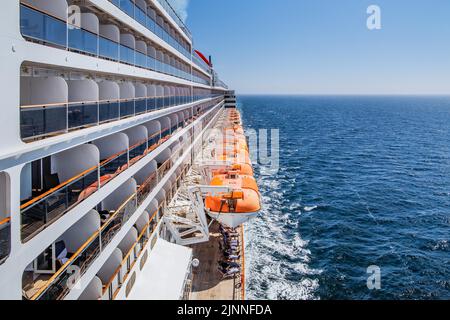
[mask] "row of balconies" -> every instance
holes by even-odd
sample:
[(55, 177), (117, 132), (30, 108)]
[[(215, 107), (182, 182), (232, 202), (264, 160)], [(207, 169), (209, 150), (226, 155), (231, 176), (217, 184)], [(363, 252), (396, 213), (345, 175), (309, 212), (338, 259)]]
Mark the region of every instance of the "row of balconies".
[(205, 109), (217, 104), (219, 100), (215, 100), (197, 106), (193, 112), (191, 108), (143, 124), (139, 126), (88, 143), (28, 164), (22, 172), (22, 182), (28, 182), (21, 185), (21, 194), (22, 240), (27, 241), (57, 220), (76, 205), (83, 201), (124, 171), (167, 140), (177, 129), (186, 126)]
[(203, 74), (200, 72), (196, 70), (192, 70), (192, 81), (209, 86), (212, 86), (211, 79), (207, 77)]
[[(147, 201), (148, 197), (162, 181), (166, 181), (160, 190), (115, 249), (99, 270), (94, 278), (81, 295), (79, 299), (114, 299), (138, 258), (144, 255), (143, 250), (155, 231), (156, 226), (162, 218), (164, 208), (174, 196), (192, 163), (192, 156), (186, 157), (174, 170), (169, 179), (164, 179), (172, 167), (182, 155), (186, 153), (192, 143), (193, 129), (183, 135), (106, 198), (69, 229), (38, 257), (25, 271), (23, 277), (23, 291), (26, 299), (41, 300), (49, 300), (62, 299), (71, 291), (72, 276), (75, 269), (79, 280), (83, 276), (101, 254), (108, 249), (108, 246), (140, 206)], [(207, 115), (203, 122), (203, 126), (210, 122), (215, 113)], [(201, 113), (206, 112), (212, 106), (205, 106)], [(141, 266), (146, 263), (146, 258), (141, 258)]]
[(155, 9), (148, 5), (145, 0), (108, 0), (136, 21), (170, 45), (189, 59), (191, 59), (191, 55), (190, 44), (179, 35), (175, 29), (171, 27), (169, 22), (165, 20), (162, 16), (156, 13)]
[(147, 113), (212, 97), (219, 94), (207, 89), (194, 88), (192, 93), (189, 87), (126, 81), (120, 80), (116, 81), (103, 79), (87, 79), (67, 80), (61, 76), (21, 76), (21, 117), (20, 121), (22, 141), (29, 142), (77, 130)]
[(193, 58), (193, 62), (203, 70), (208, 73), (211, 73), (211, 68), (204, 60), (200, 58), (195, 50), (192, 56)]
[[(208, 109), (223, 99), (219, 98), (213, 100), (143, 124), (120, 133), (108, 136), (28, 164), (24, 166), (21, 176), (21, 233), (22, 241), (28, 241), (45, 229), (64, 215), (103, 187), (126, 169), (134, 164), (163, 143), (179, 128), (189, 124)], [(0, 179), (1, 199), (0, 204), (0, 265), (6, 260), (10, 251), (10, 215), (6, 214), (10, 207), (6, 198), (8, 193), (9, 178), (6, 173), (0, 172)]]
[(80, 26), (73, 26), (67, 22), (67, 13), (62, 9), (50, 11), (51, 7), (46, 3), (42, 3), (36, 0), (22, 0), (21, 9), (21, 33), (27, 39), (77, 52), (134, 66), (166, 74), (186, 80), (191, 81), (191, 67), (174, 56), (158, 48), (144, 39), (137, 37), (128, 31), (122, 33), (120, 28), (108, 20), (101, 24), (96, 14), (91, 12), (83, 12), (80, 16)]
[[(184, 160), (172, 175), (170, 179), (156, 196), (150, 207), (147, 207), (147, 211), (151, 212), (159, 203), (159, 207), (154, 212), (152, 217), (148, 220), (140, 218), (137, 222), (135, 226), (137, 230), (142, 230), (137, 239), (135, 230), (131, 230), (127, 236), (130, 240), (130, 233), (133, 235), (132, 238), (137, 240), (135, 242), (128, 240), (124, 240), (119, 246), (120, 252), (116, 249), (101, 269), (97, 276), (93, 278), (78, 299), (83, 300), (114, 300), (125, 284), (125, 298), (129, 295), (136, 281), (135, 276), (135, 265), (139, 262), (139, 269), (142, 270), (147, 262), (149, 253), (157, 239), (154, 233), (159, 233), (160, 230), (155, 230), (155, 225), (154, 220), (161, 221), (162, 215), (164, 214), (165, 206), (170, 204), (177, 191), (181, 186), (184, 179), (192, 165), (191, 159), (194, 159), (198, 153), (202, 151), (202, 141), (197, 147), (193, 147), (191, 151), (191, 157)], [(202, 128), (206, 127), (217, 114), (213, 113), (206, 116), (203, 122)], [(124, 241), (128, 243), (128, 252), (121, 261), (120, 254), (125, 251), (122, 248)], [(145, 249), (151, 240), (150, 249)], [(185, 143), (186, 149), (192, 141)], [(139, 227), (148, 221), (142, 229)], [(144, 217), (147, 217), (144, 212)]]
[(188, 37), (191, 41), (193, 40), (191, 32), (169, 3), (167, 0), (158, 0), (158, 1), (165, 10), (165, 11), (169, 13), (169, 14)]

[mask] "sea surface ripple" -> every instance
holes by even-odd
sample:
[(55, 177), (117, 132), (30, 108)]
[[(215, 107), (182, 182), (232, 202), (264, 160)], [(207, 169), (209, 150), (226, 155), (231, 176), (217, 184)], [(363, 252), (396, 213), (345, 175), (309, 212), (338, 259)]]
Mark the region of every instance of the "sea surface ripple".
[[(259, 217), (247, 225), (247, 293), (249, 299), (450, 299), (450, 97), (439, 97), (263, 96), (240, 96), (239, 103), (246, 129), (280, 129), (280, 167), (278, 173), (268, 176), (260, 174), (261, 165), (255, 165), (264, 208)], [(373, 265), (381, 267), (381, 290), (369, 290), (367, 286), (367, 268)]]

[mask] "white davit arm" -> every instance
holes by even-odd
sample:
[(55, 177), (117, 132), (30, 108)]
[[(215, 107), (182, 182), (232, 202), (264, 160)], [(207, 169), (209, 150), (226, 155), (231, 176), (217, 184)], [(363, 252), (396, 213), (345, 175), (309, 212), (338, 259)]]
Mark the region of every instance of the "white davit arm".
[(198, 221), (194, 221), (190, 219), (179, 217), (174, 215), (166, 216), (165, 217), (166, 224), (177, 244), (186, 246), (205, 242), (209, 241), (209, 228), (204, 205), (204, 198), (211, 196), (220, 196), (232, 192), (231, 187), (197, 186), (188, 187), (188, 193), (192, 208)]
[(212, 171), (217, 170), (231, 170), (233, 165), (232, 162), (228, 161), (203, 161), (200, 166), (200, 170), (204, 184), (208, 184), (211, 182), (212, 178)]

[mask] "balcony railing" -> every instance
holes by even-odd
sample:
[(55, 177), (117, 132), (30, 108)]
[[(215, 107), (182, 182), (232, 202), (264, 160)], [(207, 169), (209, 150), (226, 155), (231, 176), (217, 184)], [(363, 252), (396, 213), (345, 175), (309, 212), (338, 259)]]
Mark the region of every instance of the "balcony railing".
[(132, 116), (156, 111), (171, 107), (175, 105), (195, 102), (189, 96), (178, 96), (174, 101), (175, 104), (165, 104), (163, 97), (153, 97), (117, 100), (108, 100), (93, 102), (77, 102), (56, 104), (38, 105), (21, 106), (21, 137), (25, 142), (29, 142), (67, 133), (71, 131), (93, 126), (97, 126), (103, 123), (118, 120)]
[(67, 47), (67, 26), (66, 22), (56, 17), (44, 13), (23, 4), (21, 4), (20, 17), (22, 34), (32, 39), (63, 47)]
[[(91, 236), (78, 250), (47, 282), (31, 299), (34, 300), (56, 300), (63, 299), (71, 289), (69, 283), (74, 270), (77, 270), (80, 277), (84, 275), (86, 271), (96, 259), (105, 249), (117, 233), (121, 230), (123, 226), (135, 212), (170, 169), (174, 160), (173, 155), (162, 165), (158, 169), (156, 173), (151, 174), (143, 184), (137, 190), (134, 194), (130, 195), (127, 199), (117, 210), (113, 211), (111, 217), (102, 225), (100, 229)], [(118, 271), (104, 289), (111, 291), (114, 287), (114, 283), (120, 275)], [(149, 240), (141, 235), (138, 241)], [(131, 255), (127, 255), (125, 261), (131, 257)], [(155, 218), (155, 213), (150, 221)], [(109, 292), (110, 296), (115, 293)]]
[(68, 28), (68, 47), (74, 50), (77, 50), (81, 52), (93, 55), (98, 55), (98, 35), (84, 29), (69, 25)]
[(100, 254), (105, 247), (128, 220), (131, 213), (135, 211), (137, 206), (136, 201), (136, 193), (129, 197), (101, 227), (99, 231), (95, 232), (79, 249), (48, 281), (32, 298), (32, 300), (59, 300), (64, 298), (70, 290), (69, 281), (72, 274), (73, 270), (78, 270), (80, 276), (82, 276)]
[(21, 212), (22, 240), (26, 241), (39, 232), (58, 219), (79, 202), (80, 191), (85, 189), (89, 186), (98, 189), (100, 186), (98, 182), (99, 170), (99, 166), (95, 166), (78, 175), (54, 188), (49, 190), (41, 195), (25, 203), (20, 206)]
[(201, 59), (195, 54), (193, 54), (193, 60), (197, 66), (201, 68), (201, 69), (210, 74), (211, 72), (210, 66), (208, 65)]
[[(21, 205), (22, 227), (22, 240), (27, 241), (64, 215), (68, 211), (89, 197), (110, 181), (128, 167), (132, 165), (144, 155), (158, 147), (163, 142), (159, 138), (164, 131), (161, 131), (149, 137), (149, 139), (135, 145), (126, 150), (120, 152), (101, 162), (98, 166), (93, 167), (65, 182), (37, 197)], [(152, 142), (149, 148), (147, 150), (147, 143)]]
[[(154, 150), (170, 138), (174, 131), (172, 128), (163, 128), (146, 139), (139, 142), (125, 150), (118, 153), (100, 162), (98, 166), (91, 167), (85, 171), (36, 197), (24, 203), (20, 206), (21, 212), (21, 232), (22, 240), (26, 242), (63, 216), (69, 211), (95, 193), (108, 183), (119, 174), (139, 161), (144, 156)], [(170, 159), (159, 167), (156, 173), (157, 179), (161, 179), (170, 168), (171, 163)], [(189, 124), (189, 121), (182, 121), (177, 126), (184, 126)], [(214, 105), (217, 101), (210, 101), (210, 107)]]
[(0, 265), (3, 264), (9, 255), (10, 251), (10, 243), (11, 243), (10, 239), (11, 235), (10, 224), (10, 218), (6, 218), (0, 221)]
[[(135, 20), (147, 29), (156, 35), (171, 46), (182, 54), (189, 59), (191, 59), (191, 54), (187, 48), (189, 44), (185, 43), (186, 44), (181, 43), (171, 35), (151, 17), (142, 10), (139, 6), (135, 5), (132, 0), (109, 0), (122, 11)], [(181, 28), (190, 38), (192, 40), (190, 33), (186, 33), (187, 27)]]
[[(154, 233), (157, 225), (158, 215), (157, 217), (158, 210), (153, 214), (148, 223), (144, 227), (141, 231), (136, 242), (128, 252), (123, 259), (120, 265), (111, 277), (107, 284), (103, 286), (102, 296), (105, 297), (107, 293), (108, 300), (114, 300), (119, 292), (123, 283), (126, 281), (131, 271), (135, 265), (142, 253), (148, 242)], [(160, 210), (162, 207), (160, 205)]]
[(167, 0), (158, 0), (158, 1), (162, 6), (169, 14), (183, 31), (188, 37), (192, 42), (192, 35), (188, 28), (181, 19), (170, 4), (169, 4)]
[(155, 58), (144, 54), (123, 44), (118, 43), (82, 28), (71, 25), (60, 19), (36, 8), (32, 7), (27, 4), (21, 4), (21, 31), (23, 36), (31, 40), (40, 42), (100, 58), (111, 60), (150, 70), (154, 71), (163, 72), (172, 76), (188, 80), (190, 80), (191, 75), (186, 71), (161, 61), (158, 62), (161, 68), (157, 69), (155, 65)]
[(192, 81), (196, 82), (197, 83), (203, 84), (208, 86), (211, 85), (211, 81), (210, 79), (206, 79), (202, 77), (194, 75), (192, 75)]
[(214, 85), (215, 87), (219, 87), (227, 89), (229, 89), (228, 85), (226, 85), (223, 81), (219, 80), (216, 80)]
[[(109, 300), (114, 300), (119, 292), (124, 282), (126, 282), (127, 278), (147, 245), (155, 230), (157, 224), (156, 220), (160, 219), (158, 213), (163, 212), (164, 204), (168, 200), (164, 199), (156, 212), (155, 212), (141, 231), (136, 242), (125, 256), (120, 265), (116, 270), (106, 285), (103, 286), (103, 298), (107, 294)], [(182, 172), (178, 176), (174, 185), (175, 192), (181, 185), (181, 181), (188, 170), (190, 166), (185, 164)], [(148, 184), (144, 183), (139, 189), (149, 189), (148, 185), (152, 185), (152, 190), (156, 185), (153, 186), (153, 182)], [(140, 203), (143, 201), (150, 192), (149, 190), (142, 199)], [(156, 179), (155, 174), (149, 179)]]

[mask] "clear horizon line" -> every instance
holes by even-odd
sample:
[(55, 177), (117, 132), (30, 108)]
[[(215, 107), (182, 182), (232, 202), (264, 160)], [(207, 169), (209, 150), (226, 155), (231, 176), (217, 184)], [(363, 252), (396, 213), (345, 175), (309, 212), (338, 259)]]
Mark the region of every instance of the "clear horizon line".
[(236, 91), (236, 95), (264, 95), (268, 96), (272, 95), (272, 96), (276, 95), (283, 96), (450, 96), (450, 92), (442, 93), (258, 93), (240, 92)]

